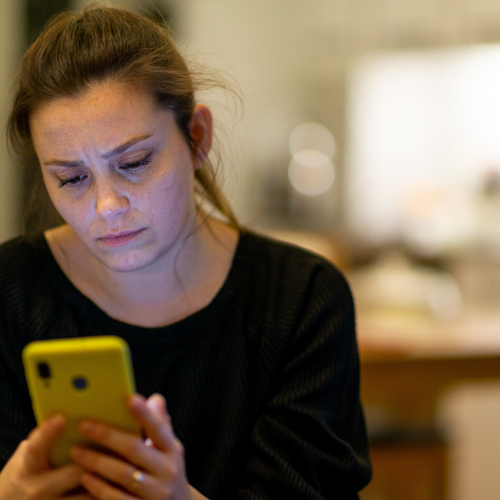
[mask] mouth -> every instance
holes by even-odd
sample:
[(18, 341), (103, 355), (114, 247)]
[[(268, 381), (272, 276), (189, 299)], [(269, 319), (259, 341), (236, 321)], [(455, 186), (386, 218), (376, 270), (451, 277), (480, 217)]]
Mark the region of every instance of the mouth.
[(143, 229), (133, 231), (124, 231), (116, 233), (110, 233), (98, 238), (98, 241), (109, 247), (117, 247), (125, 245), (131, 241), (143, 231)]

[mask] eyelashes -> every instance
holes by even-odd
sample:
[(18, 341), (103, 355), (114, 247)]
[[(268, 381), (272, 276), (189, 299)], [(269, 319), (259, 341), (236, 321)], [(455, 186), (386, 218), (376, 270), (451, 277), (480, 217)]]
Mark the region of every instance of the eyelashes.
[(86, 175), (82, 175), (78, 176), (75, 176), (68, 179), (62, 180), (61, 178), (60, 180), (58, 188), (61, 188), (67, 185), (77, 185), (87, 177)]
[(119, 168), (123, 170), (133, 170), (147, 165), (151, 162), (151, 158), (152, 152), (147, 155), (142, 159), (138, 161), (126, 163), (121, 165), (120, 166)]
[[(138, 173), (142, 171), (145, 167), (151, 163), (152, 159), (152, 153), (148, 153), (145, 157), (139, 160), (121, 164), (117, 167), (123, 171), (133, 173)], [(58, 188), (61, 188), (65, 186), (76, 187), (82, 184), (88, 177), (87, 173), (81, 175), (77, 175), (64, 179), (59, 178), (59, 183)]]

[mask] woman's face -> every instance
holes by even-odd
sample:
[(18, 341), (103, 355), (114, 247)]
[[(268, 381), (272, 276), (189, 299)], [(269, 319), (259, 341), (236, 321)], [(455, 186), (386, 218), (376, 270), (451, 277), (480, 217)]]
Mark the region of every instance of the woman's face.
[[(140, 269), (173, 255), (193, 228), (195, 217), (193, 185), (195, 168), (203, 161), (191, 152), (170, 111), (158, 109), (149, 95), (117, 82), (99, 83), (77, 98), (61, 98), (44, 105), (31, 116), (30, 125), (34, 146), (40, 162), (45, 184), (55, 207), (93, 256), (106, 266), (117, 271), (131, 271)], [(197, 108), (193, 117), (194, 136), (210, 142), (211, 125), (210, 114), (207, 108)], [(209, 142), (202, 148), (208, 150)]]

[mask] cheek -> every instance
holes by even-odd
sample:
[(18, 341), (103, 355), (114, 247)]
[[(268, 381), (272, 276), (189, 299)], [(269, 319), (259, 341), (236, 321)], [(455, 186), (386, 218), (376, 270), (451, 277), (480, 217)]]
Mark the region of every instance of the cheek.
[(48, 189), (49, 196), (56, 210), (66, 222), (76, 230), (79, 228), (83, 228), (89, 225), (91, 217), (91, 207), (87, 206), (88, 205), (80, 200), (71, 199), (67, 197), (57, 188)]
[(92, 218), (89, 210), (73, 202), (71, 203), (61, 203), (58, 205), (55, 204), (56, 209), (62, 217), (76, 232), (80, 232), (90, 226)]
[(179, 169), (164, 178), (158, 182), (150, 189), (146, 198), (151, 211), (161, 216), (170, 217), (183, 214), (194, 205), (193, 176), (189, 176), (189, 172), (183, 169)]

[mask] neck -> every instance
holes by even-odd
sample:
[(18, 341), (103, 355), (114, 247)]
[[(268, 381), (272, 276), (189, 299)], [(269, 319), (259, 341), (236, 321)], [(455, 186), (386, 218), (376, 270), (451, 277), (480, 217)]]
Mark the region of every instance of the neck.
[(112, 317), (126, 322), (143, 326), (160, 326), (177, 321), (208, 305), (217, 293), (224, 282), (230, 269), (237, 241), (237, 232), (218, 221), (212, 219), (199, 224), (194, 230), (175, 245), (163, 256), (152, 264), (136, 270), (127, 272), (116, 271), (104, 265), (89, 252), (69, 226), (62, 226), (47, 233), (47, 240), (56, 259), (67, 276), (78, 289)]

